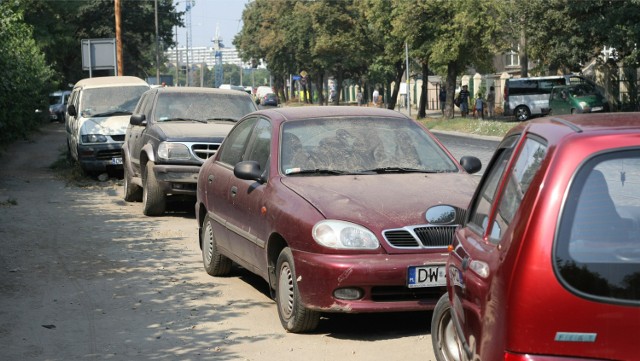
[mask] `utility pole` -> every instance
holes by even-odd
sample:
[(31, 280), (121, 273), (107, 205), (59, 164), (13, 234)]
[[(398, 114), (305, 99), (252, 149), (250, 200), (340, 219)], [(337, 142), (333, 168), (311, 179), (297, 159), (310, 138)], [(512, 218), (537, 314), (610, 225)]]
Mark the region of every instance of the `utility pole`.
[(116, 75), (121, 76), (123, 75), (123, 69), (122, 46), (121, 31), (120, 18), (121, 8), (120, 4), (120, 0), (115, 0), (114, 3), (115, 8), (114, 9), (115, 16), (116, 48), (116, 54), (117, 70)]
[(158, 5), (157, 0), (154, 0), (155, 10), (155, 30), (156, 52), (156, 85), (160, 85), (161, 84), (160, 80), (159, 63), (160, 59), (159, 46), (158, 32), (159, 34), (158, 27)]

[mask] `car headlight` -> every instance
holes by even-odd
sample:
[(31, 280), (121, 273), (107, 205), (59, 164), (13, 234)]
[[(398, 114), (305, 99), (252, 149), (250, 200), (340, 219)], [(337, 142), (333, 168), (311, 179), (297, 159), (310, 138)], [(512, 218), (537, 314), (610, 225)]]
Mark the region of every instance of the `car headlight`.
[(590, 108), (589, 104), (583, 101), (581, 102), (579, 102), (579, 104), (581, 108), (586, 110), (590, 109)]
[(107, 138), (105, 135), (97, 134), (88, 134), (86, 135), (82, 135), (81, 137), (82, 143), (103, 143), (107, 142)]
[(379, 247), (379, 242), (375, 235), (367, 229), (356, 224), (344, 221), (332, 220), (324, 220), (319, 222), (313, 227), (312, 234), (315, 241), (323, 246), (335, 249), (375, 249)]
[(158, 157), (165, 160), (187, 160), (191, 158), (191, 156), (188, 148), (185, 144), (166, 142), (161, 142), (158, 147)]

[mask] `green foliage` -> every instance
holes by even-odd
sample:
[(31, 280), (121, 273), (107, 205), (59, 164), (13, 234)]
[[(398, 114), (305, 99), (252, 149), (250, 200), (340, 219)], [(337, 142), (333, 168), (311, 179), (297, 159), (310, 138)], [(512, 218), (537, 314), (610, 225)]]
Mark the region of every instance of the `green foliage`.
[[(31, 132), (38, 128), (43, 119), (48, 119), (48, 95), (50, 90), (49, 83), (53, 75), (52, 71), (46, 63), (42, 52), (33, 39), (32, 28), (24, 23), (22, 12), (15, 2), (0, 2), (0, 40), (0, 76), (2, 80), (0, 84), (0, 135), (0, 145), (5, 146), (15, 139), (24, 138)], [(35, 113), (38, 109), (42, 113)]]

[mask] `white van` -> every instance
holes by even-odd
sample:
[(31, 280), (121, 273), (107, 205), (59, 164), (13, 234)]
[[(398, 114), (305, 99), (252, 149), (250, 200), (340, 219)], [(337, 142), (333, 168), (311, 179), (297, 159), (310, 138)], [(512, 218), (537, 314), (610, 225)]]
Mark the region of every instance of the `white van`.
[(142, 94), (151, 88), (144, 80), (131, 76), (109, 76), (83, 79), (77, 82), (72, 90), (67, 108), (65, 126), (67, 134), (67, 144), (70, 157), (79, 164), (83, 171), (90, 173), (97, 173), (117, 169), (122, 169), (122, 161), (121, 150), (130, 117)]
[(261, 98), (262, 99), (266, 94), (272, 93), (275, 93), (273, 89), (271, 87), (267, 86), (259, 86), (256, 91), (256, 102), (260, 103), (259, 102)]
[(531, 116), (542, 115), (546, 115), (549, 111), (549, 99), (552, 89), (556, 86), (587, 83), (596, 86), (592, 81), (579, 75), (572, 74), (568, 75), (536, 77), (507, 79), (504, 89), (504, 115), (515, 115), (516, 119), (520, 121), (527, 121)]

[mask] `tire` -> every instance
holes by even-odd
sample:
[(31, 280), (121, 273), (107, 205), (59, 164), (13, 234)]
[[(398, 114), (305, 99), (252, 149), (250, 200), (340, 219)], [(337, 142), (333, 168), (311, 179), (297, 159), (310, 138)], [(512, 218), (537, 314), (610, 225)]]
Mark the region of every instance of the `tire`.
[(142, 199), (142, 190), (139, 186), (132, 183), (131, 181), (132, 177), (130, 173), (127, 169), (126, 163), (123, 167), (124, 193), (124, 200), (127, 202), (140, 202)]
[(439, 300), (433, 312), (431, 327), (431, 333), (433, 348), (437, 361), (459, 361), (463, 360), (462, 355), (463, 349), (459, 341), (451, 316), (451, 306), (449, 301), (448, 294), (445, 293)]
[(213, 232), (212, 222), (211, 218), (207, 215), (204, 220), (201, 235), (202, 255), (204, 268), (209, 275), (214, 276), (226, 276), (231, 272), (232, 262), (230, 259), (220, 253), (217, 249), (215, 234)]
[(529, 108), (523, 105), (517, 106), (514, 112), (517, 120), (520, 121), (525, 121), (529, 119), (530, 119), (531, 115)]
[(287, 332), (296, 333), (302, 333), (312, 331), (319, 325), (320, 313), (306, 308), (302, 305), (297, 284), (297, 279), (292, 252), (289, 248), (284, 248), (278, 257), (276, 275), (277, 279), (276, 284), (276, 301), (279, 317), (282, 325)]
[(166, 196), (162, 190), (161, 190), (154, 173), (153, 168), (155, 164), (150, 160), (146, 165), (144, 173), (144, 177), (143, 181), (144, 185), (143, 190), (143, 213), (148, 216), (159, 216), (164, 213), (166, 206)]

